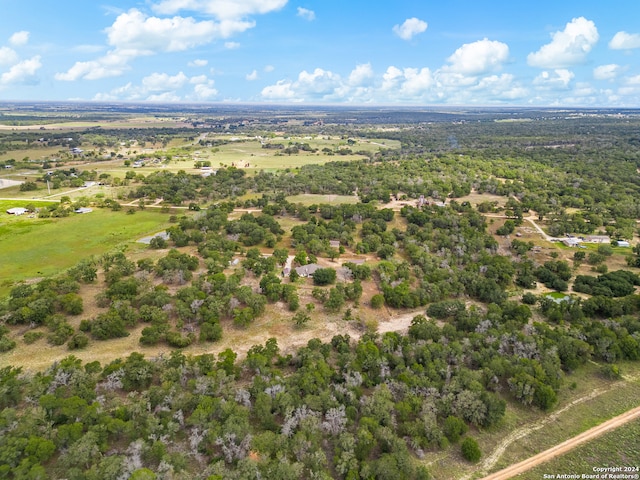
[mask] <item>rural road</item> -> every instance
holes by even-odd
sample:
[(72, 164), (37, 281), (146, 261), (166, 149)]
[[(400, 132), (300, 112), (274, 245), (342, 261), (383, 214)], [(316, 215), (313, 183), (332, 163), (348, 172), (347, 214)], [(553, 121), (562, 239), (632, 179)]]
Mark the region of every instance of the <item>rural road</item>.
[(537, 466), (569, 451), (584, 443), (640, 417), (640, 406), (626, 412), (582, 433), (570, 439), (544, 451), (521, 462), (513, 465), (493, 474), (484, 477), (483, 480), (504, 480), (512, 478)]

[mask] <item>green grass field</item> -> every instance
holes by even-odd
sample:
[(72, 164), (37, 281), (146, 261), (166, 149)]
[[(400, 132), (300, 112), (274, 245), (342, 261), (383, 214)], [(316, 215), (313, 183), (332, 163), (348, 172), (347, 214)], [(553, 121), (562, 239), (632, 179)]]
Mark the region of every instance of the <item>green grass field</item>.
[(59, 157), (59, 151), (66, 151), (66, 149), (59, 146), (55, 146), (53, 147), (37, 147), (18, 150), (10, 150), (0, 155), (0, 161), (4, 161), (12, 159), (20, 161), (27, 157), (31, 160), (38, 161), (43, 161), (47, 159)]
[[(158, 209), (139, 211), (132, 215), (126, 214), (124, 210), (120, 212), (97, 209), (88, 214), (80, 215), (73, 214), (65, 218), (39, 219), (25, 216), (13, 217), (5, 213), (5, 207), (0, 215), (0, 265), (3, 273), (0, 283), (0, 296), (6, 295), (15, 282), (52, 275), (64, 270), (78, 263), (81, 259), (107, 252), (119, 246), (135, 242), (138, 238), (162, 230), (168, 226), (168, 215), (160, 213)], [(0, 205), (21, 206), (14, 202), (0, 202)]]

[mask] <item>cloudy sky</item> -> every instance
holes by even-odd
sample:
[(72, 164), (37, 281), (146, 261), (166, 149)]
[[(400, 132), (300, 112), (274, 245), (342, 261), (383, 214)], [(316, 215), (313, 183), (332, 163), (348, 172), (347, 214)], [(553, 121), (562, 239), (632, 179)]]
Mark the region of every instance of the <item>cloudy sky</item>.
[(495, 105), (640, 107), (640, 2), (636, 0), (548, 0), (526, 1), (482, 0), (114, 0), (103, 3), (84, 0), (3, 0), (0, 21), (0, 100), (86, 100), (103, 101), (289, 103), (372, 105)]

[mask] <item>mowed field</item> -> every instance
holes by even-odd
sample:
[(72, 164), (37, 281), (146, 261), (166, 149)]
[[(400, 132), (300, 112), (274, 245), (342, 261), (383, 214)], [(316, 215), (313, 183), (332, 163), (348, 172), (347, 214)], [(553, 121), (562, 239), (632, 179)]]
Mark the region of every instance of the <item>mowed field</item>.
[(157, 209), (152, 210), (136, 211), (132, 216), (124, 211), (116, 212), (109, 210), (95, 209), (89, 214), (74, 214), (65, 218), (38, 219), (26, 216), (14, 217), (5, 213), (7, 208), (21, 206), (15, 202), (0, 202), (0, 296), (5, 296), (16, 282), (53, 275), (62, 271), (93, 255), (100, 255), (117, 247), (133, 243), (139, 238), (165, 229), (169, 224), (169, 215), (160, 213)]

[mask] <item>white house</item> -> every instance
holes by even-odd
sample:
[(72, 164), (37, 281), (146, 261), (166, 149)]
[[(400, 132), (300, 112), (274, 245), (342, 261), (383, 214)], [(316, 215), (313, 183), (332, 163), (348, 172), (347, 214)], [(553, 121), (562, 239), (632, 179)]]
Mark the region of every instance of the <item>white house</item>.
[(312, 275), (317, 270), (323, 267), (317, 264), (307, 264), (309, 265), (304, 265), (296, 268), (296, 273), (301, 277), (308, 277)]

